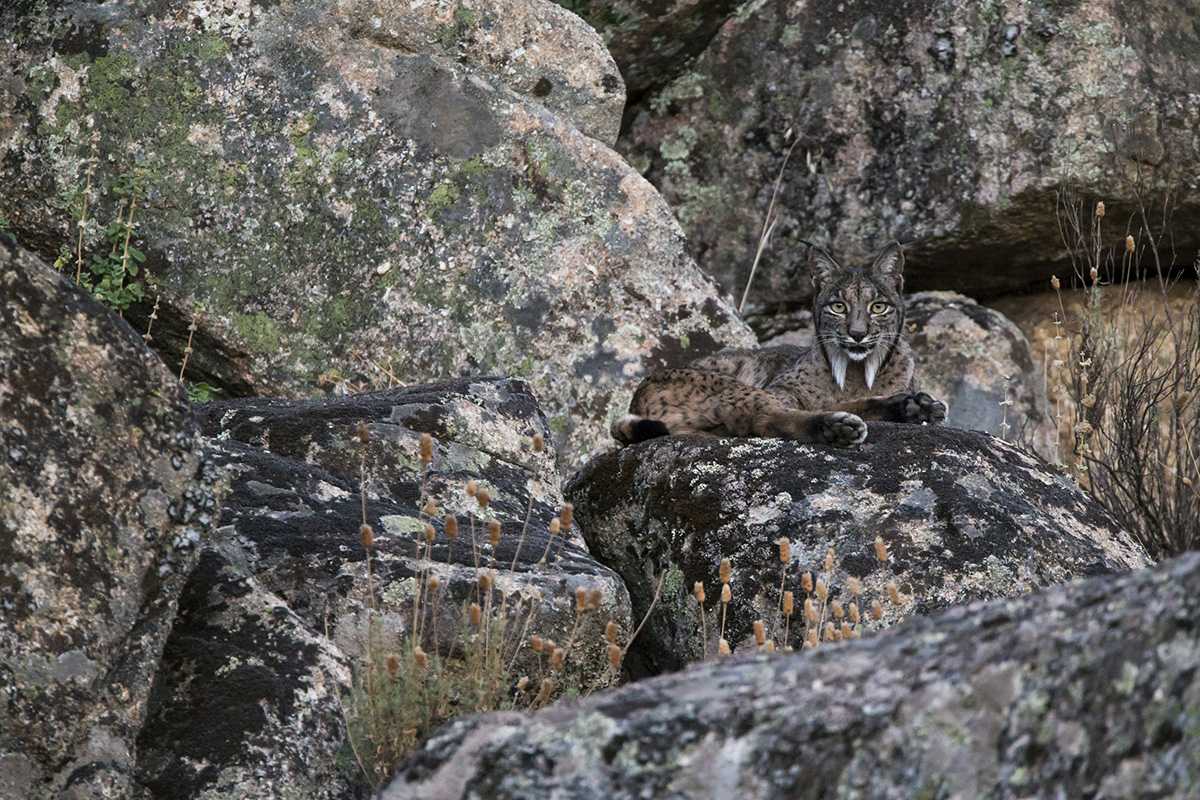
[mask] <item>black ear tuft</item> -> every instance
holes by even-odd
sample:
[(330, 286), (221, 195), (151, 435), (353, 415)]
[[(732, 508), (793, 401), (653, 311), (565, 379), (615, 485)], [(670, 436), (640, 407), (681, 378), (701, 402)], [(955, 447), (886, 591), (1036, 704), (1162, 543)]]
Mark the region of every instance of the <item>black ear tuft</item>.
[(898, 289), (902, 288), (903, 282), (903, 275), (904, 259), (902, 247), (899, 242), (892, 242), (887, 245), (876, 255), (871, 268), (874, 275), (893, 281)]
[(842, 269), (840, 265), (830, 254), (821, 248), (809, 242), (803, 242), (808, 247), (807, 258), (808, 266), (815, 290), (817, 290), (831, 279), (834, 274)]

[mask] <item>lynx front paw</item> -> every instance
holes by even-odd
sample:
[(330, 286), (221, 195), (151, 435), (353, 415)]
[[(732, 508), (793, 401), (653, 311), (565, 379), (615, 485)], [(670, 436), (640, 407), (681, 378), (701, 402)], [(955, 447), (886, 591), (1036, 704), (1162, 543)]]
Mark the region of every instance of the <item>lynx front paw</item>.
[(862, 442), (866, 439), (868, 431), (866, 423), (859, 417), (847, 412), (833, 412), (819, 417), (816, 422), (816, 427), (819, 440), (831, 445), (839, 447), (848, 447)]
[(891, 416), (893, 421), (915, 424), (927, 423), (934, 424), (940, 424), (945, 421), (947, 414), (947, 406), (926, 393), (901, 393), (887, 399), (892, 412)]

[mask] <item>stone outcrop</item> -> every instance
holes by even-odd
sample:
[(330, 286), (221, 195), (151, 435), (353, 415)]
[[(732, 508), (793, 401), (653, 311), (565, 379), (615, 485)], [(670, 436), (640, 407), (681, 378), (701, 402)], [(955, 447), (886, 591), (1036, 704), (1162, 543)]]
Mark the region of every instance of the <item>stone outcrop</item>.
[(679, 798), (801, 798), (1025, 797), (1038, 796), (1148, 798), (1189, 796), (1194, 792), (1200, 745), (1193, 732), (1200, 705), (1199, 644), (1195, 621), (1200, 612), (1200, 556), (1192, 554), (1150, 570), (1058, 587), (1033, 596), (957, 608), (933, 618), (918, 618), (878, 635), (808, 653), (725, 660), (640, 683), (529, 717), (505, 714), (454, 721), (437, 734), (403, 766), (383, 795), (384, 800), (414, 800), (486, 797), (496, 800)]
[(101, 229), (120, 214), (123, 193), (137, 196), (134, 243), (146, 254), (145, 271), (156, 287), (126, 315), (143, 324), (155, 296), (161, 300), (154, 344), (176, 366), (196, 320), (187, 378), (222, 389), (222, 396), (315, 394), (322, 388), (345, 392), (496, 372), (528, 379), (540, 395), (566, 467), (607, 441), (608, 424), (627, 407), (632, 379), (669, 360), (752, 339), (686, 253), (680, 227), (654, 188), (594, 136), (610, 139), (620, 111), (604, 81), (617, 80), (594, 32), (545, 0), (496, 6), (314, 0), (285, 4), (209, 4), (194, 13), (148, 15), (145, 4), (118, 5), (99, 13), (93, 3), (72, 0), (52, 5), (8, 4), (0, 17), (0, 128), (0, 211), (18, 237), (50, 258), (75, 237), (74, 219), (90, 186), (84, 251), (106, 248)]
[(1200, 242), (1200, 183), (1192, 166), (1199, 158), (1200, 32), (1195, 28), (1196, 4), (1157, 0), (1141, 3), (980, 3), (961, 0), (806, 2), (754, 0), (723, 26), (699, 59), (681, 77), (643, 101), (620, 148), (671, 202), (702, 268), (737, 298), (745, 286), (778, 175), (782, 172), (774, 234), (757, 273), (752, 297), (761, 302), (802, 301), (810, 291), (801, 239), (829, 245), (852, 260), (895, 238), (909, 246), (908, 289), (957, 290), (979, 298), (1042, 283), (1067, 260), (1056, 216), (1056, 193), (1067, 188), (1083, 191), (1085, 231), (1095, 199), (1107, 202), (1106, 243), (1120, 242), (1141, 190), (1154, 211), (1159, 185), (1172, 187), (1172, 232), (1181, 263), (1190, 263)]
[[(143, 742), (142, 779), (161, 798), (344, 798), (357, 791), (341, 705), (349, 691), (349, 667), (363, 667), (370, 602), (376, 646), (395, 650), (412, 632), (417, 574), (434, 575), (442, 582), (434, 603), (423, 603), (424, 648), (449, 656), (462, 648), (463, 607), (475, 599), (479, 566), (495, 569), (495, 604), (505, 603), (511, 657), (537, 679), (534, 654), (521, 641), (534, 633), (563, 644), (576, 632), (563, 683), (594, 687), (609, 685), (603, 628), (612, 618), (625, 638), (631, 630), (629, 597), (617, 575), (588, 556), (575, 525), (553, 537), (547, 527), (563, 505), (553, 451), (533, 452), (530, 436), (549, 433), (545, 417), (524, 381), (480, 378), (322, 401), (245, 400), (210, 403), (201, 408), (213, 460), (227, 472), (231, 483), (218, 531), (185, 593), (181, 617), (169, 642)], [(438, 505), (435, 543), (426, 551), (420, 499), (422, 488)], [(575, 589), (600, 589), (601, 607), (582, 616), (575, 627)], [(426, 472), (417, 458), (422, 431), (435, 437), (433, 461)], [(374, 536), (370, 575), (360, 534), (364, 505)], [(464, 490), (469, 479), (493, 497), (485, 512)], [(440, 513), (457, 514), (459, 538), (448, 540)], [(493, 549), (485, 525), (490, 519), (502, 522), (500, 544)], [(358, 437), (360, 423), (369, 431), (365, 447)]]
[[(712, 649), (722, 614), (718, 565), (723, 557), (732, 560), (732, 600), (726, 612), (726, 639), (735, 647), (749, 636), (756, 618), (778, 639), (780, 589), (793, 591), (797, 610), (787, 644), (798, 647), (804, 632), (799, 610), (806, 596), (799, 575), (806, 570), (826, 579), (831, 598), (848, 607), (850, 578), (859, 578), (864, 588), (858, 601), (864, 612), (872, 600), (880, 600), (885, 611), (879, 622), (863, 619), (867, 630), (954, 605), (1027, 592), (1079, 577), (1125, 571), (1147, 564), (1145, 552), (1066, 476), (1021, 450), (988, 435), (942, 427), (871, 423), (866, 443), (851, 449), (833, 449), (772, 439), (708, 439), (672, 436), (611, 452), (592, 461), (567, 487), (592, 554), (620, 574), (629, 589), (636, 620), (648, 609), (658, 576), (666, 574), (659, 603), (630, 654), (629, 669), (636, 675), (675, 670)], [(691, 591), (698, 580), (706, 585), (707, 622), (702, 627)], [(881, 536), (891, 556), (886, 564), (877, 560), (872, 543)], [(792, 540), (787, 564), (780, 564), (776, 539)], [(834, 568), (827, 575), (822, 567), (829, 547), (835, 549)], [(886, 585), (894, 581), (903, 602), (890, 602)]]
[(0, 799), (140, 798), (132, 777), (136, 738), (143, 721), (152, 679), (175, 612), (177, 599), (216, 513), (212, 472), (203, 461), (200, 435), (179, 383), (127, 325), (44, 264), (0, 237), (0, 599)]

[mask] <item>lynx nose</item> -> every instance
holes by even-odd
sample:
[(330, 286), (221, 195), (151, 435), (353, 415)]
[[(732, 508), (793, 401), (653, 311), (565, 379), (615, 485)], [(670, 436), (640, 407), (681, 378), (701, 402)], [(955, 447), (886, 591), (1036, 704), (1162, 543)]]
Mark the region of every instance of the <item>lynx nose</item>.
[(849, 336), (854, 342), (859, 343), (863, 342), (868, 334), (868, 330), (865, 328), (852, 327), (848, 331)]

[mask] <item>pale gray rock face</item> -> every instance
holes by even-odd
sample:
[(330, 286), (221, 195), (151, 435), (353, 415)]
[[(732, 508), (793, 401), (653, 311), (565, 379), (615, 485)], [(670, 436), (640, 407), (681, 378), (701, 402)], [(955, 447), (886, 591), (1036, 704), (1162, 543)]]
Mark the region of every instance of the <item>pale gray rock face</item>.
[[(84, 244), (100, 248), (100, 228), (116, 216), (115, 186), (134, 176), (145, 195), (136, 212), (136, 235), (162, 299), (154, 342), (169, 365), (178, 365), (194, 309), (203, 307), (187, 373), (234, 396), (316, 394), (320, 387), (387, 386), (496, 372), (528, 379), (539, 394), (567, 468), (608, 441), (608, 423), (625, 411), (635, 380), (667, 361), (753, 340), (686, 253), (681, 229), (654, 188), (595, 136), (610, 139), (620, 111), (604, 84), (611, 71), (595, 35), (574, 19), (560, 31), (557, 9), (535, 5), (518, 14), (464, 4), (455, 12), (453, 36), (431, 42), (448, 7), (433, 3), (390, 15), (388, 3), (313, 0), (286, 3), (240, 1), (179, 7), (156, 0), (102, 6), (71, 1), (6, 4), (0, 16), (0, 94), (0, 210), (20, 239), (52, 258), (77, 229), (62, 200), (83, 194), (95, 135), (98, 159)], [(125, 315), (140, 326), (150, 310), (142, 303)], [(540, 97), (542, 79), (561, 88)], [(528, 38), (520, 58), (507, 48)]]
[(957, 608), (935, 617), (913, 619), (891, 631), (816, 651), (709, 663), (529, 716), (491, 715), (452, 722), (404, 764), (382, 796), (387, 800), (486, 798), (490, 800), (700, 798), (816, 798), (1029, 797), (1183, 798), (1193, 796), (1200, 749), (1193, 727), (1200, 710), (1200, 642), (1195, 621), (1200, 613), (1200, 556), (1192, 554), (1150, 570), (1059, 587), (1031, 596)]
[[(412, 629), (416, 576), (424, 570), (442, 583), (438, 602), (426, 605), (424, 648), (450, 655), (459, 645), (463, 606), (474, 599), (478, 563), (496, 570), (494, 602), (505, 600), (517, 670), (527, 666), (536, 681), (532, 650), (517, 646), (520, 628), (533, 613), (525, 638), (534, 633), (563, 644), (577, 632), (564, 679), (597, 688), (610, 684), (603, 629), (612, 618), (625, 638), (632, 632), (629, 597), (617, 575), (587, 555), (576, 525), (563, 535), (548, 536), (548, 523), (563, 505), (554, 452), (533, 453), (529, 437), (550, 432), (527, 383), (501, 378), (457, 381), (323, 401), (245, 400), (209, 403), (200, 411), (213, 459), (229, 475), (230, 487), (218, 530), (185, 592), (180, 620), (168, 644), (142, 745), (140, 776), (159, 798), (342, 798), (359, 791), (346, 741), (340, 700), (349, 692), (349, 669), (365, 656), (368, 586), (376, 601), (375, 647), (395, 647)], [(448, 541), (440, 518), (431, 558), (426, 558), (418, 496), (422, 483), (441, 511), (458, 515), (459, 539)], [(360, 535), (364, 463), (366, 515), (375, 532), (370, 579)], [(601, 607), (584, 615), (575, 629), (575, 589), (600, 589)], [(430, 470), (424, 474), (418, 461), (419, 433), (431, 433), (436, 443)], [(493, 500), (485, 513), (464, 491), (468, 479), (489, 490)], [(489, 518), (502, 522), (500, 544), (493, 550), (484, 525)], [(370, 431), (365, 449), (356, 435), (360, 422)]]
[[(772, 439), (708, 439), (670, 436), (614, 451), (592, 461), (566, 487), (591, 552), (625, 579), (637, 620), (648, 610), (658, 575), (667, 574), (659, 603), (629, 655), (628, 668), (635, 676), (675, 670), (712, 649), (721, 614), (718, 564), (723, 557), (732, 561), (732, 600), (727, 610), (726, 638), (735, 647), (748, 637), (756, 618), (777, 632), (780, 589), (794, 591), (797, 613), (806, 596), (799, 577), (805, 570), (820, 574), (828, 548), (836, 550), (829, 597), (849, 605), (849, 577), (861, 579), (863, 611), (874, 598), (882, 601), (885, 613), (879, 622), (867, 621), (868, 629), (966, 602), (1025, 593), (1074, 578), (1127, 571), (1148, 564), (1144, 550), (1065, 475), (1023, 451), (986, 434), (941, 427), (872, 423), (864, 445), (839, 450)], [(706, 585), (706, 623), (702, 628), (692, 590), (698, 580)], [(892, 560), (879, 563), (872, 545), (878, 535), (884, 539)], [(789, 644), (799, 648), (804, 626), (798, 615), (790, 629)], [(889, 602), (885, 588), (893, 580), (906, 600), (899, 606)], [(779, 562), (777, 538), (791, 539), (788, 564)]]
[(177, 598), (215, 516), (214, 473), (202, 458), (201, 438), (179, 384), (130, 327), (42, 263), (0, 236), (0, 698), (0, 798), (22, 800), (141, 797), (132, 778), (135, 747), (158, 659), (175, 614)]
[[(907, 297), (905, 327), (917, 365), (919, 387), (949, 405), (948, 426), (986, 432), (1016, 443), (1055, 464), (1059, 459), (1056, 431), (1047, 400), (1042, 365), (1021, 329), (1001, 313), (954, 292), (919, 292)], [(812, 340), (812, 313), (806, 312), (752, 318), (766, 345), (785, 344), (808, 346)]]
[(1197, 0), (1131, 3), (1062, 2), (1025, 4), (936, 0), (913, 2), (752, 0), (724, 24), (698, 60), (674, 82), (640, 102), (620, 149), (666, 196), (686, 231), (690, 250), (724, 290), (740, 298), (786, 152), (795, 144), (777, 199), (778, 224), (754, 282), (756, 302), (802, 301), (810, 294), (800, 240), (814, 240), (853, 260), (894, 239), (910, 244), (909, 289), (954, 289), (977, 297), (1042, 283), (1066, 261), (1055, 212), (1057, 191), (1073, 187), (1108, 206), (1106, 243), (1120, 243), (1137, 197), (1134, 187), (1172, 186), (1175, 216), (1171, 225), (1181, 264), (1189, 264), (1200, 244), (1200, 181), (1193, 166), (1200, 158), (1200, 59)]

